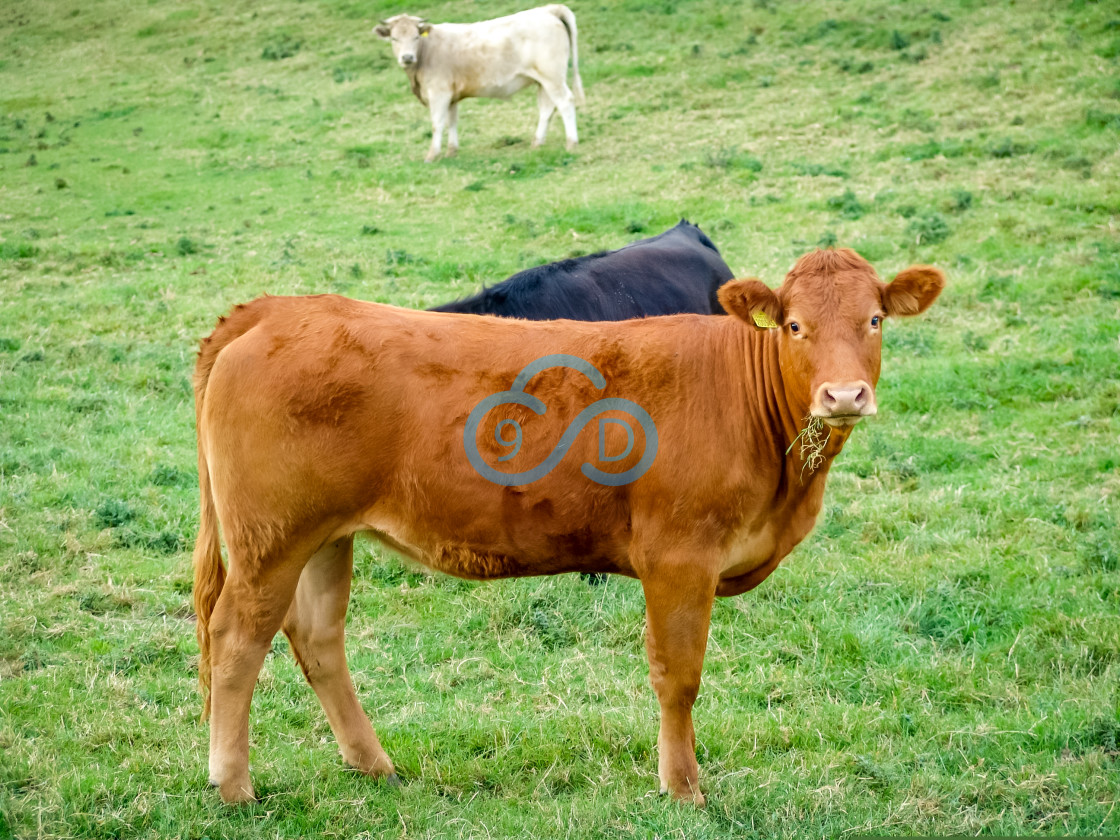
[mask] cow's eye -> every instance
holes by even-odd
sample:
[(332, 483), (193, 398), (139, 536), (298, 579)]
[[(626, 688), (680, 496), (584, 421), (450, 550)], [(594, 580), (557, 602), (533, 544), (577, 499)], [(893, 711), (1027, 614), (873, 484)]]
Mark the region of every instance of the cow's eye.
[(797, 334), (801, 331), (800, 325), (796, 322), (791, 322), (789, 326), (790, 333)]
[(871, 324), (872, 328), (878, 328), (881, 323), (881, 317), (877, 315), (871, 319)]

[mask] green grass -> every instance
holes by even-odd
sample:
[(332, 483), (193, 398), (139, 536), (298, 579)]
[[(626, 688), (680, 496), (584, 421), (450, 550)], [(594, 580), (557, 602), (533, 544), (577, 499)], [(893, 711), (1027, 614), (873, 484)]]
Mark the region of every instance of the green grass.
[[(0, 13), (0, 837), (792, 837), (867, 834), (1120, 835), (1120, 305), (1120, 16), (1104, 2), (789, 3), (663, 0), (576, 5), (587, 103), (579, 112), (581, 147), (568, 154), (557, 122), (544, 149), (530, 151), (534, 97), (463, 103), (459, 157), (424, 166), (429, 119), (372, 28), (376, 17), (417, 10), (434, 20), (463, 19), (464, 4), (240, 3), (7, 2)], [(672, 226), (683, 215), (709, 232), (736, 273), (776, 284), (797, 256), (823, 242), (856, 248), (888, 277), (915, 261), (945, 267), (951, 285), (925, 318), (887, 325), (879, 417), (856, 432), (834, 470), (817, 530), (758, 591), (717, 604), (696, 721), (708, 809), (699, 812), (656, 796), (656, 703), (646, 680), (641, 589), (629, 579), (590, 589), (575, 576), (478, 585), (422, 574), (362, 543), (351, 606), (349, 648), (358, 692), (407, 784), (396, 791), (344, 770), (321, 711), (280, 639), (262, 674), (252, 714), (252, 766), (261, 804), (226, 810), (206, 784), (207, 727), (198, 723), (189, 557), (198, 512), (190, 374), (197, 342), (233, 304), (261, 294), (332, 292), (419, 308), (454, 298), (534, 264), (621, 245)], [(468, 12), (475, 19), (513, 12), (517, 4), (480, 0)]]

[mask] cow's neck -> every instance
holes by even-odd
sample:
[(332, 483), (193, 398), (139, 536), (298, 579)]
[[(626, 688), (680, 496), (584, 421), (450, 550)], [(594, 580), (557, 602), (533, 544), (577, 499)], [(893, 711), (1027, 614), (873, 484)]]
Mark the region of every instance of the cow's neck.
[(742, 407), (746, 420), (742, 432), (746, 464), (740, 463), (727, 473), (744, 476), (753, 493), (768, 493), (766, 505), (743, 507), (741, 520), (733, 526), (736, 536), (716, 593), (721, 596), (737, 595), (758, 586), (811, 531), (822, 508), (827, 474), (849, 433), (824, 427), (819, 459), (807, 458), (799, 443), (809, 410), (808, 401), (787, 392), (779, 367), (777, 334), (767, 331), (760, 331), (729, 318), (726, 322), (742, 330), (743, 359), (733, 359), (747, 371)]
[(418, 56), (417, 60), (412, 66), (404, 68), (410, 83), (411, 91), (423, 105), (428, 105), (427, 100), (423, 92), (423, 88), (421, 82), (419, 69), (420, 61)]

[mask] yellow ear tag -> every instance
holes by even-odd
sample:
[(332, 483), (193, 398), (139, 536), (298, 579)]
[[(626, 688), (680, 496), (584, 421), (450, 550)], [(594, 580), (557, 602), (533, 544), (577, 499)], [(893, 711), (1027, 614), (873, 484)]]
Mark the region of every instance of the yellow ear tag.
[(760, 310), (752, 312), (752, 318), (757, 327), (769, 329), (777, 328), (779, 325), (768, 315), (763, 310)]
[(423, 31), (425, 32), (421, 33), (420, 37), (424, 38), (428, 37), (429, 33), (429, 31)]

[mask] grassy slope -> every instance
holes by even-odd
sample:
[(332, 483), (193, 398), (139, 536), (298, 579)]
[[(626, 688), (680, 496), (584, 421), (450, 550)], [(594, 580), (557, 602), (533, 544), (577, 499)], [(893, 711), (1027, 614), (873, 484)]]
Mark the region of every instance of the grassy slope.
[[(461, 156), (425, 167), (427, 117), (369, 27), (404, 4), (166, 2), (11, 2), (0, 20), (0, 836), (99, 836), (714, 837), (872, 833), (1119, 834), (1120, 607), (1120, 244), (1117, 240), (1120, 20), (1104, 3), (697, 2), (637, 0), (576, 8), (588, 105), (580, 111), (581, 149), (565, 154), (558, 123), (544, 151), (529, 152), (534, 97), (463, 105)], [(777, 283), (795, 257), (819, 243), (855, 246), (888, 276), (916, 260), (946, 267), (952, 286), (925, 320), (888, 325), (880, 417), (856, 434), (836, 469), (818, 531), (756, 593), (717, 604), (697, 723), (709, 809), (695, 813), (654, 796), (656, 704), (646, 682), (640, 589), (629, 580), (590, 590), (574, 577), (474, 585), (417, 574), (366, 546), (355, 582), (349, 646), (360, 694), (408, 785), (390, 792), (342, 770), (322, 713), (278, 640), (253, 706), (253, 768), (262, 804), (228, 812), (205, 785), (206, 727), (196, 724), (188, 550), (197, 510), (189, 375), (196, 341), (231, 304), (262, 293), (337, 292), (411, 306), (430, 305), (545, 260), (607, 248), (665, 228), (684, 215), (705, 227), (736, 271)], [(463, 18), (462, 2), (424, 7), (432, 20)], [(475, 2), (472, 19), (514, 11), (508, 2)]]

